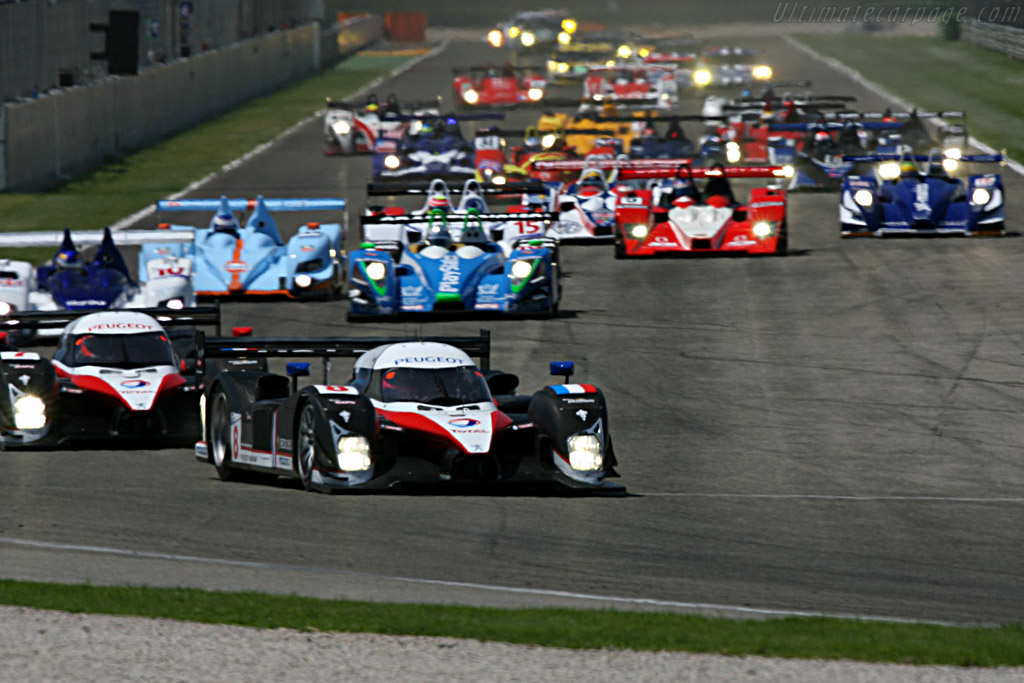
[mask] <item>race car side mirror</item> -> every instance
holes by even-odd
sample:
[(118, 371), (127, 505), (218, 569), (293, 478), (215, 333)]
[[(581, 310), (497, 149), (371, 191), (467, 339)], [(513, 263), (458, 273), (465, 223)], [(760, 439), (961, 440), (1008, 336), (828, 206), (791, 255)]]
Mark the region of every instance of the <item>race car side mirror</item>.
[(423, 232), (421, 228), (411, 226), (406, 228), (406, 233), (408, 241), (411, 244), (420, 242), (423, 238)]
[(512, 395), (519, 384), (519, 379), (517, 375), (509, 373), (497, 372), (487, 377), (487, 383), (490, 390), (493, 395)]
[(196, 374), (198, 367), (198, 363), (196, 358), (191, 358), (187, 359), (181, 359), (180, 364), (181, 373), (185, 375), (191, 375)]
[(569, 377), (574, 373), (574, 361), (552, 361), (549, 366), (551, 376), (562, 376), (567, 383)]
[(253, 329), (250, 325), (245, 327), (232, 327), (232, 337), (236, 338), (241, 337), (251, 336)]
[(291, 379), (291, 387), (293, 394), (297, 389), (298, 378), (302, 376), (309, 376), (310, 372), (310, 362), (289, 362), (286, 366), (286, 373)]
[(500, 226), (496, 226), (490, 229), (491, 237), (493, 241), (497, 242), (502, 240), (504, 235), (504, 228)]

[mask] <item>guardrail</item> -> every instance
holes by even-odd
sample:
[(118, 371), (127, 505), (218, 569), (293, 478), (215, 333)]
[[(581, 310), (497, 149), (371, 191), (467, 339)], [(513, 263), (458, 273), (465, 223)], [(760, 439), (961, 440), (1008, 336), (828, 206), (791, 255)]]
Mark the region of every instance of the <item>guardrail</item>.
[(996, 51), (1001, 52), (1017, 59), (1024, 60), (1024, 29), (997, 24), (971, 21), (961, 24), (961, 40), (970, 44)]

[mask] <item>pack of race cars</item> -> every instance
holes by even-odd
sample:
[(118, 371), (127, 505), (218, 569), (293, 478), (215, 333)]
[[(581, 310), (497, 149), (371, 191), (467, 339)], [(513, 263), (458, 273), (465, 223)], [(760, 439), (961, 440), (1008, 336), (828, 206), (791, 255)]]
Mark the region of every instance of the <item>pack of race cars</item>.
[[(368, 205), (357, 210), (359, 239), (350, 239), (346, 200), (331, 198), (222, 198), (161, 200), (156, 210), (202, 214), (200, 225), (161, 223), (153, 230), (0, 234), (0, 247), (53, 245), (58, 251), (47, 265), (0, 259), (0, 444), (5, 448), (44, 448), (79, 442), (147, 447), (186, 444), (225, 481), (255, 473), (296, 478), (305, 489), (326, 492), (428, 485), (553, 485), (569, 491), (621, 492), (605, 400), (597, 386), (571, 383), (572, 362), (552, 361), (551, 374), (564, 380), (517, 395), (518, 377), (490, 368), (490, 336), (419, 338), (255, 338), (248, 327), (220, 336), (218, 307), (196, 307), (207, 301), (347, 299), (347, 321), (416, 320), (472, 316), (556, 317), (563, 294), (561, 250), (575, 244), (603, 244), (618, 259), (706, 255), (786, 255), (789, 249), (788, 193), (807, 188), (837, 192), (840, 236), (1005, 235), (1003, 181), (990, 167), (1001, 155), (968, 153), (964, 111), (857, 111), (850, 96), (812, 94), (809, 84), (781, 84), (762, 53), (738, 46), (704, 48), (688, 39), (670, 45), (609, 31), (588, 36), (562, 11), (523, 13), (491, 31), (485, 39), (497, 48), (547, 52), (544, 66), (468, 66), (454, 73), (450, 101), (401, 102), (396, 95), (328, 105), (323, 122), (326, 155), (371, 154)], [(501, 108), (537, 107), (537, 122), (519, 130), (501, 126)], [(284, 239), (277, 222), (285, 211), (327, 215), (326, 220), (292, 220)], [(331, 377), (331, 360), (350, 359), (351, 372), (343, 385)], [(53, 356), (23, 348), (47, 337), (57, 342)], [(570, 108), (551, 94), (555, 85), (578, 90)], [(117, 245), (139, 247), (134, 275)], [(310, 358), (324, 363), (321, 382), (301, 382), (312, 373)], [(270, 358), (287, 360), (283, 373), (271, 369)], [(88, 259), (78, 248), (98, 246)]]

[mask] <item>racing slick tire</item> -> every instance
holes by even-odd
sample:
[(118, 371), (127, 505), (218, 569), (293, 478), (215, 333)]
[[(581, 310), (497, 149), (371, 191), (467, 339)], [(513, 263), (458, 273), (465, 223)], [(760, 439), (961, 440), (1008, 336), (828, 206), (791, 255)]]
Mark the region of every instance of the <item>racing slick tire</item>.
[(295, 462), (296, 472), (304, 488), (308, 491), (313, 490), (313, 474), (319, 452), (316, 436), (316, 408), (312, 402), (306, 402), (302, 409), (296, 431), (294, 442), (296, 446)]
[(232, 435), (230, 412), (227, 395), (222, 391), (216, 391), (211, 402), (208, 440), (211, 461), (215, 468), (220, 479), (226, 481), (236, 478), (237, 472), (231, 467)]

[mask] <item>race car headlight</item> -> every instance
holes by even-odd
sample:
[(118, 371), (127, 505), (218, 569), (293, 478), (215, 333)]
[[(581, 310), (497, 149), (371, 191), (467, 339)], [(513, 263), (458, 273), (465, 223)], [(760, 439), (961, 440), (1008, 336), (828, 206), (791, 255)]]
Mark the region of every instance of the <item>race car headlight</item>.
[(294, 279), (294, 283), (296, 287), (302, 288), (306, 288), (310, 286), (313, 282), (312, 277), (306, 274), (299, 274)]
[(853, 196), (854, 202), (860, 206), (866, 208), (872, 206), (874, 200), (873, 193), (865, 189), (860, 189), (855, 192)]
[(645, 58), (649, 56), (651, 51), (649, 49), (645, 48), (641, 48), (638, 50), (638, 54), (641, 58)]
[(596, 471), (602, 467), (603, 461), (600, 441), (596, 435), (590, 434), (579, 434), (568, 437), (567, 442), (569, 453), (569, 463), (572, 469), (579, 471)]
[(180, 310), (184, 308), (184, 301), (180, 298), (172, 298), (161, 303), (159, 307), (164, 307), (173, 310)]
[(393, 170), (398, 168), (401, 164), (399, 157), (392, 154), (390, 154), (385, 157), (384, 162), (384, 166), (389, 169)]
[(559, 44), (566, 45), (570, 44), (572, 39), (571, 34), (563, 31), (558, 34), (557, 40)]
[(562, 20), (561, 25), (562, 30), (570, 35), (576, 32), (577, 28), (577, 23), (574, 19), (570, 18), (566, 18)]
[(370, 444), (366, 437), (361, 436), (347, 435), (340, 438), (338, 444), (337, 460), (339, 469), (351, 472), (365, 471), (371, 467)]
[(21, 430), (41, 429), (46, 425), (45, 405), (43, 401), (37, 397), (27, 395), (16, 398), (13, 404), (13, 408), (15, 428)]
[(508, 29), (508, 33), (511, 38), (515, 38), (520, 35), (521, 29), (517, 26), (513, 26)]
[(960, 160), (962, 156), (962, 149), (953, 147), (955, 148), (949, 148), (944, 151), (944, 155), (946, 159), (956, 160)]
[(617, 49), (616, 53), (618, 57), (623, 59), (627, 59), (632, 56), (632, 50), (630, 46), (626, 45), (620, 45)]
[(753, 235), (762, 239), (770, 236), (774, 230), (774, 226), (771, 222), (765, 221), (759, 221), (754, 223), (751, 229)]
[(490, 178), (491, 183), (494, 185), (504, 185), (506, 182), (506, 178), (502, 175), (495, 175)]
[(564, 73), (568, 72), (569, 68), (569, 64), (565, 62), (558, 62), (557, 65), (557, 72)]
[(201, 439), (206, 439), (206, 428), (206, 395), (204, 392), (199, 399), (199, 410), (201, 429)]
[(698, 86), (705, 86), (711, 83), (712, 79), (712, 75), (710, 71), (706, 69), (699, 69), (693, 73), (693, 78), (694, 84)]
[(501, 47), (503, 40), (503, 35), (501, 31), (496, 29), (493, 29), (488, 33), (487, 38), (488, 42), (495, 48)]
[(386, 266), (381, 261), (372, 261), (374, 262), (364, 263), (364, 268), (367, 276), (371, 279), (377, 281), (384, 279), (386, 272)]
[(777, 169), (773, 169), (772, 174), (776, 177), (787, 178), (791, 178), (795, 175), (795, 170), (793, 166), (789, 165), (785, 165)]
[(8, 302), (0, 301), (0, 315), (5, 316), (9, 314), (15, 310), (14, 306)]
[(946, 173), (952, 173), (956, 171), (959, 166), (959, 161), (954, 158), (944, 158), (942, 161), (942, 167)]
[(644, 224), (635, 224), (628, 227), (628, 233), (631, 238), (636, 239), (642, 239), (646, 237), (648, 233), (648, 227)]
[(971, 202), (976, 205), (983, 206), (987, 204), (991, 199), (991, 193), (986, 188), (975, 188), (971, 195)]
[(742, 153), (739, 144), (733, 141), (731, 141), (726, 144), (725, 152), (726, 150), (726, 160), (730, 163), (738, 163), (742, 157)]
[(527, 47), (531, 47), (535, 44), (536, 38), (535, 34), (529, 31), (524, 31), (520, 36), (520, 40), (523, 46)]
[(901, 171), (899, 163), (891, 161), (887, 161), (879, 165), (878, 169), (878, 173), (881, 178), (887, 180), (893, 180), (899, 178), (901, 174)]
[(533, 272), (536, 261), (531, 259), (532, 260), (517, 260), (512, 263), (509, 273), (511, 278), (516, 281), (521, 281), (527, 279)]
[(475, 89), (469, 88), (462, 93), (462, 97), (464, 101), (468, 104), (472, 105), (478, 103), (479, 99), (479, 93)]
[(771, 67), (766, 65), (757, 65), (752, 70), (752, 75), (755, 79), (762, 80), (766, 80), (771, 79), (773, 75), (773, 71)]
[(346, 120), (340, 120), (333, 123), (331, 127), (335, 134), (341, 136), (349, 134), (351, 131), (351, 126)]
[(528, 99), (535, 102), (541, 100), (544, 94), (543, 89), (537, 87), (533, 87), (528, 89), (527, 95)]
[(557, 140), (557, 136), (549, 133), (542, 136), (541, 140), (541, 144), (543, 148), (548, 149), (552, 148), (556, 144)]

